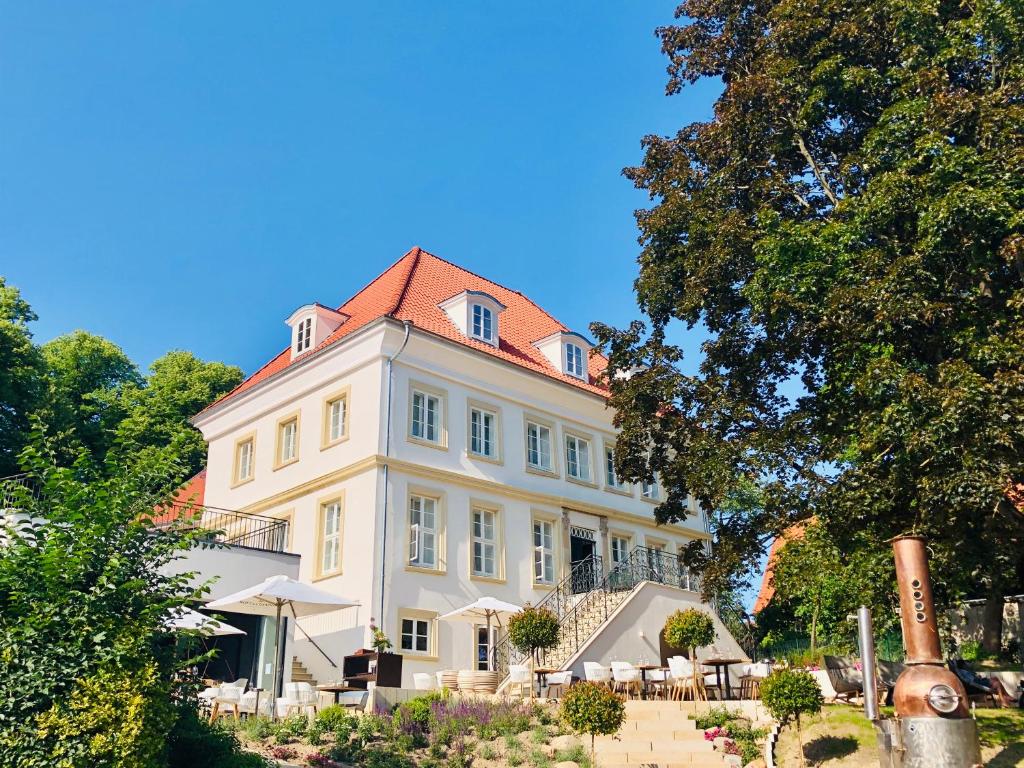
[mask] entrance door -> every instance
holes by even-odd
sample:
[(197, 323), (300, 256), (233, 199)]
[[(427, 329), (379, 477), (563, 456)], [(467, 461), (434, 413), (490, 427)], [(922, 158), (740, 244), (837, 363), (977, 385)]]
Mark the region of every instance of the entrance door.
[(594, 530), (575, 528), (571, 529), (570, 542), (570, 560), (573, 577), (572, 582), (572, 590), (574, 594), (588, 592), (596, 586), (600, 577), (600, 565), (596, 550), (596, 536)]

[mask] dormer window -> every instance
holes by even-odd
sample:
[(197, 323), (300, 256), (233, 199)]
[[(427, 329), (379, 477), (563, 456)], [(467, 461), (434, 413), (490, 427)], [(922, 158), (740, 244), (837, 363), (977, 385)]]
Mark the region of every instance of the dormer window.
[(309, 304), (298, 308), (285, 322), (292, 330), (291, 353), (292, 359), (318, 346), (343, 323), (348, 319), (348, 315), (331, 309), (320, 304)]
[(494, 326), (492, 310), (480, 304), (472, 304), (472, 317), (471, 332), (473, 336), (483, 341), (490, 343), (495, 341), (493, 332)]
[(580, 334), (569, 331), (558, 331), (544, 338), (534, 342), (534, 346), (542, 353), (559, 372), (588, 382), (588, 358), (593, 345)]
[(294, 352), (297, 356), (311, 347), (313, 319), (312, 317), (307, 317), (300, 321), (296, 327)]
[(576, 344), (572, 343), (565, 343), (565, 373), (580, 378), (585, 378), (584, 357), (582, 348)]
[(499, 346), (499, 315), (507, 308), (491, 295), (480, 291), (466, 290), (446, 300), (438, 305), (462, 334), (469, 338), (489, 344), (495, 347)]

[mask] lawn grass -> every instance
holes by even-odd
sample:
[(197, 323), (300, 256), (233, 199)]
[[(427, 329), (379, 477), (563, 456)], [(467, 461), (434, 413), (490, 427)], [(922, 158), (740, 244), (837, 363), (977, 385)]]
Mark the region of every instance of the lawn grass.
[[(847, 705), (826, 705), (819, 716), (803, 718), (801, 732), (807, 766), (826, 768), (875, 768), (878, 764), (877, 742), (874, 728), (864, 716), (861, 709)], [(1024, 709), (977, 709), (976, 714), (984, 764), (990, 768), (1024, 768)], [(792, 724), (780, 734), (776, 755), (780, 768), (790, 768), (798, 765), (796, 734)], [(892, 708), (886, 708), (882, 713), (891, 716)]]

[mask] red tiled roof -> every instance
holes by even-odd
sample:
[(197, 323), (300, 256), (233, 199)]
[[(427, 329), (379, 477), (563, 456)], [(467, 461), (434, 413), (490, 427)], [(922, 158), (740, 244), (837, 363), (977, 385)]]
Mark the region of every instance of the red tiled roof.
[(177, 519), (186, 508), (196, 509), (202, 506), (204, 502), (207, 470), (203, 469), (187, 481), (175, 494), (173, 498), (166, 507), (157, 507), (154, 511), (154, 524), (159, 525), (165, 525)]
[(789, 527), (779, 536), (775, 538), (770, 549), (768, 558), (760, 589), (752, 609), (752, 613), (757, 614), (767, 606), (775, 595), (774, 571), (778, 561), (779, 552), (788, 542), (803, 537), (805, 524), (799, 523)]
[[(233, 390), (207, 408), (220, 404), (346, 337), (379, 318), (388, 317), (401, 321), (410, 320), (415, 327), (512, 363), (597, 395), (607, 396), (607, 390), (595, 382), (607, 364), (603, 357), (596, 355), (589, 360), (587, 382), (565, 374), (551, 365), (550, 361), (532, 344), (556, 332), (570, 330), (523, 295), (459, 267), (415, 246), (384, 272), (337, 309), (350, 317), (318, 346), (292, 360), (290, 347), (285, 349)], [(437, 305), (465, 290), (481, 291), (491, 295), (507, 307), (499, 319), (500, 339), (498, 348), (464, 336)]]

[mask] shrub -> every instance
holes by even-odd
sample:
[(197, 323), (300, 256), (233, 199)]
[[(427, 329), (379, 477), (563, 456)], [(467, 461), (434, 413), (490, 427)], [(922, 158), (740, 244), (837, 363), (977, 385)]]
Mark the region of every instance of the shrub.
[(219, 726), (209, 724), (205, 718), (198, 717), (195, 711), (183, 708), (174, 724), (168, 739), (168, 768), (269, 768), (274, 764), (259, 755), (241, 750), (235, 733)]
[(497, 759), (498, 755), (492, 744), (488, 743), (484, 743), (479, 747), (478, 752), (479, 757), (484, 760), (491, 761)]
[(800, 735), (800, 715), (805, 714), (814, 714), (820, 712), (823, 702), (823, 697), (819, 684), (811, 674), (801, 671), (783, 669), (774, 671), (761, 682), (760, 689), (762, 703), (773, 717), (784, 725), (792, 719), (795, 720), (799, 757), (803, 765), (803, 750)]
[(297, 757), (298, 753), (294, 748), (286, 746), (276, 746), (271, 749), (270, 753), (273, 758), (280, 760), (290, 761)]
[(709, 645), (714, 642), (715, 636), (714, 624), (710, 616), (705, 612), (695, 608), (690, 608), (683, 610), (678, 610), (668, 617), (664, 626), (664, 636), (666, 643), (673, 647), (691, 650)]
[(577, 743), (570, 747), (556, 751), (553, 761), (556, 763), (565, 762), (574, 762), (582, 768), (590, 768), (591, 763), (590, 758), (582, 744)]
[(508, 634), (511, 642), (520, 652), (532, 654), (536, 650), (554, 647), (558, 642), (559, 630), (557, 616), (551, 611), (542, 607), (533, 607), (528, 605), (519, 612), (510, 617), (508, 624)]
[(334, 762), (325, 754), (318, 751), (307, 755), (305, 759), (307, 764), (316, 768), (329, 768)]
[(240, 730), (252, 739), (257, 740), (262, 740), (272, 735), (273, 731), (273, 724), (268, 718), (260, 716), (247, 718), (241, 722)]
[(610, 735), (616, 733), (621, 726), (625, 715), (625, 707), (623, 697), (595, 683), (583, 682), (569, 688), (562, 700), (560, 714), (563, 721), (578, 733), (586, 733), (591, 735), (591, 762), (595, 763), (595, 735)]
[(321, 725), (324, 730), (332, 732), (339, 738), (343, 735), (346, 739), (354, 730), (356, 725), (356, 717), (340, 705), (331, 705), (319, 711), (316, 716), (315, 721)]
[(699, 729), (706, 730), (717, 727), (723, 727), (735, 719), (735, 715), (723, 706), (715, 706), (702, 714), (693, 716), (696, 725)]

